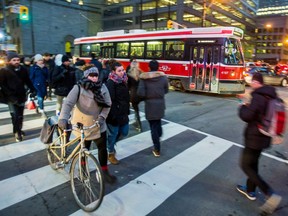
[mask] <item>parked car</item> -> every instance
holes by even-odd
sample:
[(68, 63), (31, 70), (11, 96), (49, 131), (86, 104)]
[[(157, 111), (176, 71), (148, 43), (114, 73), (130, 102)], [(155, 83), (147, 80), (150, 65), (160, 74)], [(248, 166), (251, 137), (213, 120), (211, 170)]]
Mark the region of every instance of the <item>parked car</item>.
[(264, 84), (269, 85), (279, 85), (284, 87), (288, 86), (288, 76), (285, 74), (276, 74), (275, 70), (270, 68), (264, 67), (255, 67), (248, 71), (244, 72), (244, 78), (246, 83), (249, 84), (251, 83), (253, 74), (258, 72), (262, 74), (263, 75), (264, 83)]

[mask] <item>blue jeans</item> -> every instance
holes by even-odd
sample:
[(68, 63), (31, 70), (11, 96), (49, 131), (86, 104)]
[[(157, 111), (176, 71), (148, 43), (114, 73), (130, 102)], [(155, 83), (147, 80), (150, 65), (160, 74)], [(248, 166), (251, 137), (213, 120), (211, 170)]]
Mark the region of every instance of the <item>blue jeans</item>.
[(43, 110), (44, 108), (44, 98), (38, 95), (37, 96), (38, 105), (39, 109)]
[(163, 132), (162, 130), (161, 119), (159, 120), (148, 120), (149, 122), (151, 132), (152, 140), (154, 145), (154, 149), (158, 151), (160, 151), (160, 137), (161, 137)]
[(115, 152), (115, 148), (114, 147), (116, 143), (119, 139), (128, 135), (129, 129), (129, 123), (126, 124), (121, 126), (116, 126), (109, 124), (107, 124), (107, 135), (108, 133), (107, 145), (108, 153), (113, 153)]

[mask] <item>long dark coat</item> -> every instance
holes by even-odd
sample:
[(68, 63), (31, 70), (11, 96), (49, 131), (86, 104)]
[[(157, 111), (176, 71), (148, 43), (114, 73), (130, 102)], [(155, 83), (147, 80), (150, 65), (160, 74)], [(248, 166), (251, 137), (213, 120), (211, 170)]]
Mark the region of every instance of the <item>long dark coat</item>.
[(110, 79), (108, 79), (106, 83), (107, 88), (108, 88), (112, 103), (112, 105), (108, 116), (106, 120), (106, 123), (111, 124), (115, 126), (120, 126), (128, 123), (129, 121), (128, 114), (129, 116), (129, 92), (127, 84), (123, 82), (121, 83), (117, 83)]
[(261, 121), (261, 119), (265, 113), (269, 98), (274, 98), (277, 96), (275, 88), (270, 86), (264, 86), (259, 88), (252, 92), (252, 99), (250, 105), (242, 105), (239, 110), (239, 117), (244, 121), (248, 123), (244, 131), (245, 145), (246, 147), (258, 150), (264, 149), (269, 147), (271, 142), (271, 138), (260, 133), (257, 126)]
[(142, 73), (140, 76), (140, 80), (137, 92), (137, 94), (145, 100), (145, 116), (147, 120), (158, 120), (164, 117), (165, 111), (165, 99), (164, 97), (167, 92), (168, 94), (168, 80), (166, 76), (163, 72), (158, 72), (157, 70), (156, 72), (152, 72)]

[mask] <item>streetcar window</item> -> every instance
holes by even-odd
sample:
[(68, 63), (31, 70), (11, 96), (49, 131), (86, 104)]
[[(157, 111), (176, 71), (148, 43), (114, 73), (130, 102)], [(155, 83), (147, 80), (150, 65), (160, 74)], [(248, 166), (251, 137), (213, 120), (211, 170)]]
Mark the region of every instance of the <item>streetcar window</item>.
[(214, 58), (213, 60), (214, 64), (217, 64), (219, 61), (219, 47), (214, 47), (214, 56), (213, 54)]
[(121, 43), (117, 43), (116, 48), (116, 57), (128, 57), (129, 43), (127, 42), (121, 42), (123, 43), (119, 42)]
[(145, 46), (144, 42), (131, 42), (131, 44), (130, 57), (143, 58), (144, 56), (144, 44)]
[(207, 50), (207, 64), (210, 64), (212, 61), (212, 47), (209, 47)]
[(165, 55), (166, 59), (173, 59), (178, 60), (183, 59), (184, 55), (184, 49), (185, 45), (184, 41), (166, 41), (165, 50)]
[(80, 57), (80, 46), (79, 45), (75, 45), (74, 48), (74, 55), (73, 53), (74, 57), (78, 58), (76, 57)]
[(147, 44), (146, 58), (155, 58), (157, 59), (162, 58), (163, 42), (161, 41), (148, 41)]
[(241, 65), (243, 64), (243, 60), (242, 57), (240, 44), (238, 44), (236, 39), (230, 38), (231, 39), (226, 39), (224, 49), (224, 62), (225, 64), (234, 65)]
[(193, 63), (195, 64), (197, 61), (197, 49), (195, 46), (193, 49)]
[(204, 48), (202, 47), (200, 48), (199, 59), (199, 63), (201, 63), (202, 64), (204, 60)]
[(98, 44), (91, 44), (91, 46), (90, 50), (91, 54), (94, 53), (96, 57), (97, 56), (100, 56), (100, 44), (96, 43)]
[(91, 45), (89, 44), (83, 44), (81, 47), (81, 51), (80, 55), (83, 57), (90, 57), (90, 55)]

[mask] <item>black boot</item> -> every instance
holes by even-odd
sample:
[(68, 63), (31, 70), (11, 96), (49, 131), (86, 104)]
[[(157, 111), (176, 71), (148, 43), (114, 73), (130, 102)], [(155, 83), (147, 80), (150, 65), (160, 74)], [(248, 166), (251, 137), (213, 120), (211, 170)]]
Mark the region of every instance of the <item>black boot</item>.
[(116, 177), (110, 174), (108, 170), (103, 170), (104, 177), (104, 181), (107, 183), (111, 184), (116, 183), (114, 182), (118, 179)]

